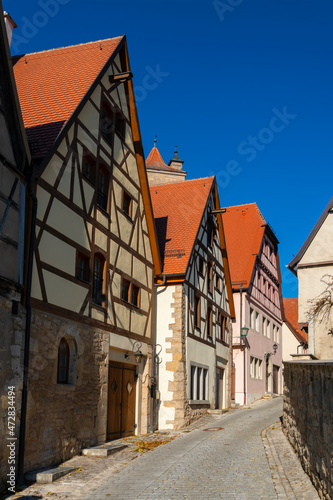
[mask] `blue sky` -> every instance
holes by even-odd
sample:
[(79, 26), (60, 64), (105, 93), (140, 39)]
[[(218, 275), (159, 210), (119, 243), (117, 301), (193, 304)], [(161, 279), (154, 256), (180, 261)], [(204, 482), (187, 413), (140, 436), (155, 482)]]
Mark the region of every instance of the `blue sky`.
[(119, 0), (38, 0), (3, 0), (3, 6), (17, 23), (12, 53), (26, 53), (123, 35), (127, 36), (145, 155), (149, 154), (156, 133), (159, 151), (167, 163), (171, 159), (176, 144), (189, 178), (217, 175), (221, 206), (256, 202), (267, 222), (271, 224), (280, 242), (279, 252), (285, 297), (297, 296), (297, 280), (285, 267), (298, 251), (332, 196), (333, 76), (333, 3), (329, 0)]

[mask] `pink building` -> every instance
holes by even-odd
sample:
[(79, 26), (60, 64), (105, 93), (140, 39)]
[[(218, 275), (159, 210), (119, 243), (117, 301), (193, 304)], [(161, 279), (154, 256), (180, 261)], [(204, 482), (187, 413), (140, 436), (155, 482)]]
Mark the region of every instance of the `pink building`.
[(281, 289), (281, 278), (278, 251), (278, 241), (272, 229), (266, 222), (255, 203), (237, 206), (228, 207), (223, 215), (227, 251), (229, 260), (236, 318), (233, 328), (233, 370), (232, 399), (238, 404), (246, 404), (267, 394), (282, 394), (282, 335), (283, 307)]

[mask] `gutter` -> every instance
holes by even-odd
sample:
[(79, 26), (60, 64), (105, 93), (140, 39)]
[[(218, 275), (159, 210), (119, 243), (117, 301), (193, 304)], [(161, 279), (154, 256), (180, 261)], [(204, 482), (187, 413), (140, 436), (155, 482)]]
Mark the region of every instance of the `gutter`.
[(23, 375), (23, 382), (21, 406), (21, 415), (19, 439), (18, 467), (17, 482), (18, 486), (24, 484), (24, 462), (25, 442), (26, 426), (27, 408), (28, 386), (28, 378), (31, 330), (31, 297), (32, 279), (33, 263), (35, 239), (35, 233), (37, 213), (37, 199), (35, 194), (32, 189), (31, 180), (31, 176), (28, 181), (27, 188), (32, 201), (32, 214), (30, 232), (29, 250), (27, 268), (26, 297), (26, 320), (25, 337), (24, 352)]

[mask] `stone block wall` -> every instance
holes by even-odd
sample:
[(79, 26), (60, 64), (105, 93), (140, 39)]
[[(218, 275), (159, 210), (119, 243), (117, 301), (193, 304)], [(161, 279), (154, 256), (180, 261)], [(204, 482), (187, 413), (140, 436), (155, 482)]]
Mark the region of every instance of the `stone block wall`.
[[(19, 438), (19, 432), (21, 401), (21, 397), (23, 374), (23, 356), (25, 324), (25, 310), (20, 303), (20, 293), (15, 287), (0, 279), (0, 333), (1, 337), (0, 346), (0, 493), (7, 489), (7, 475), (10, 471), (8, 462), (10, 450), (7, 446), (9, 434), (8, 421), (8, 410), (9, 406), (8, 393), (8, 387), (14, 387), (15, 395), (14, 406), (16, 411), (15, 420), (15, 437)], [(18, 456), (18, 440), (15, 452), (16, 460)]]
[(305, 471), (311, 479), (322, 499), (329, 500), (333, 499), (333, 416), (333, 361), (292, 361), (284, 363), (284, 396), (283, 429), (285, 434), (294, 448)]
[[(25, 471), (60, 463), (79, 453), (82, 447), (89, 447), (105, 441), (106, 437), (108, 365), (109, 333), (94, 327), (39, 311), (34, 310), (32, 315), (27, 414), (25, 454)], [(75, 344), (75, 361), (69, 384), (57, 384), (58, 354), (59, 343), (62, 337)]]

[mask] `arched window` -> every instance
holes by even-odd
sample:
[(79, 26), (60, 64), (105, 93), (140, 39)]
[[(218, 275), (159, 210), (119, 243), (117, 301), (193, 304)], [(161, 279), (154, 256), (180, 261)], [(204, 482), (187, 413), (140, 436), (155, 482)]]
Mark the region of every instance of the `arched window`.
[(64, 384), (69, 384), (69, 369), (70, 355), (70, 351), (68, 343), (66, 339), (62, 338), (59, 345), (58, 352), (58, 368), (57, 383)]
[(103, 256), (99, 254), (96, 254), (94, 260), (94, 270), (93, 291), (93, 295), (92, 299), (95, 304), (102, 306), (104, 301), (103, 287), (103, 283), (105, 260)]

